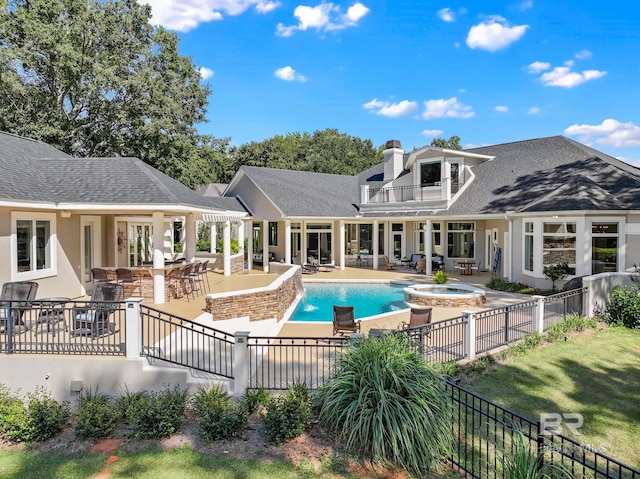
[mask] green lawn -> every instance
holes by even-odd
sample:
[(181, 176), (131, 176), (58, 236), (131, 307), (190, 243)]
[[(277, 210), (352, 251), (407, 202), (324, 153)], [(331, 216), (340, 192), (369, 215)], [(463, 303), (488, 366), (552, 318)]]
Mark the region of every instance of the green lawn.
[(236, 460), (199, 454), (185, 448), (164, 452), (150, 451), (133, 454), (117, 454), (120, 458), (114, 463), (105, 466), (106, 456), (101, 454), (81, 455), (71, 455), (47, 453), (36, 454), (28, 451), (16, 452), (0, 451), (0, 476), (4, 479), (85, 479), (93, 477), (106, 468), (111, 472), (109, 479), (235, 479), (239, 478), (254, 479), (281, 478), (285, 479), (316, 478), (333, 478), (337, 473), (341, 477), (351, 478), (356, 477), (343, 470), (343, 465), (329, 462), (323, 466), (326, 471), (316, 472), (311, 464), (296, 467), (287, 463), (267, 463), (249, 460)]
[(585, 421), (577, 437), (564, 428), (563, 433), (633, 467), (640, 468), (640, 331), (621, 328), (611, 328), (587, 333), (583, 337), (573, 338), (533, 350), (521, 356), (510, 359), (487, 374), (476, 379), (467, 387), (485, 397), (532, 420), (538, 420), (541, 413), (581, 413)]

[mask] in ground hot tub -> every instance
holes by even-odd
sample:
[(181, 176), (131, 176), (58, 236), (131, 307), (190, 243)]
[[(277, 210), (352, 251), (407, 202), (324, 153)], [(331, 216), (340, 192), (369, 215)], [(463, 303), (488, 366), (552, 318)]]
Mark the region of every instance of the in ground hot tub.
[(483, 305), (486, 301), (485, 291), (470, 285), (462, 284), (417, 284), (404, 288), (404, 301), (410, 306), (426, 306), (449, 307), (478, 306)]

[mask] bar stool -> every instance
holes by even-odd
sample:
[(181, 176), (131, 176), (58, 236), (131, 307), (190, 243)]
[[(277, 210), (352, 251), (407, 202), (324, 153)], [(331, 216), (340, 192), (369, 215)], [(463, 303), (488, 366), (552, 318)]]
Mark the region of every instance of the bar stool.
[(139, 293), (142, 294), (142, 289), (141, 282), (136, 281), (131, 270), (127, 268), (116, 268), (116, 282), (124, 286), (127, 285), (131, 285), (132, 287), (130, 294), (137, 288)]

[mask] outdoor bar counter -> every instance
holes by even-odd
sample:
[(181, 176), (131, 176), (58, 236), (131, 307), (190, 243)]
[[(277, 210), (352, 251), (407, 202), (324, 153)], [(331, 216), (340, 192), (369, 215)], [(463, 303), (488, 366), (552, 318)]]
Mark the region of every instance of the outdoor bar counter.
[[(132, 271), (133, 283), (123, 283), (124, 289), (123, 297), (142, 297), (145, 302), (154, 302), (154, 292), (153, 267), (147, 266), (126, 268)], [(173, 292), (169, 287), (169, 282), (167, 278), (168, 272), (177, 267), (181, 267), (183, 264), (174, 264), (170, 265), (165, 265), (164, 269), (165, 281), (165, 301), (169, 301)], [(107, 275), (110, 281), (116, 281), (116, 267), (103, 267), (107, 271)]]

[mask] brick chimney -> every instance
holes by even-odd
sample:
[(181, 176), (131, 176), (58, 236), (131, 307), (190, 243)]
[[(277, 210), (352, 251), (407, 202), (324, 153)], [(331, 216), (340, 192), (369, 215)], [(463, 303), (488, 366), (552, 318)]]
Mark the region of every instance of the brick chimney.
[(384, 163), (384, 181), (390, 181), (398, 177), (404, 169), (404, 153), (399, 140), (388, 140), (385, 145), (385, 150), (383, 151)]

